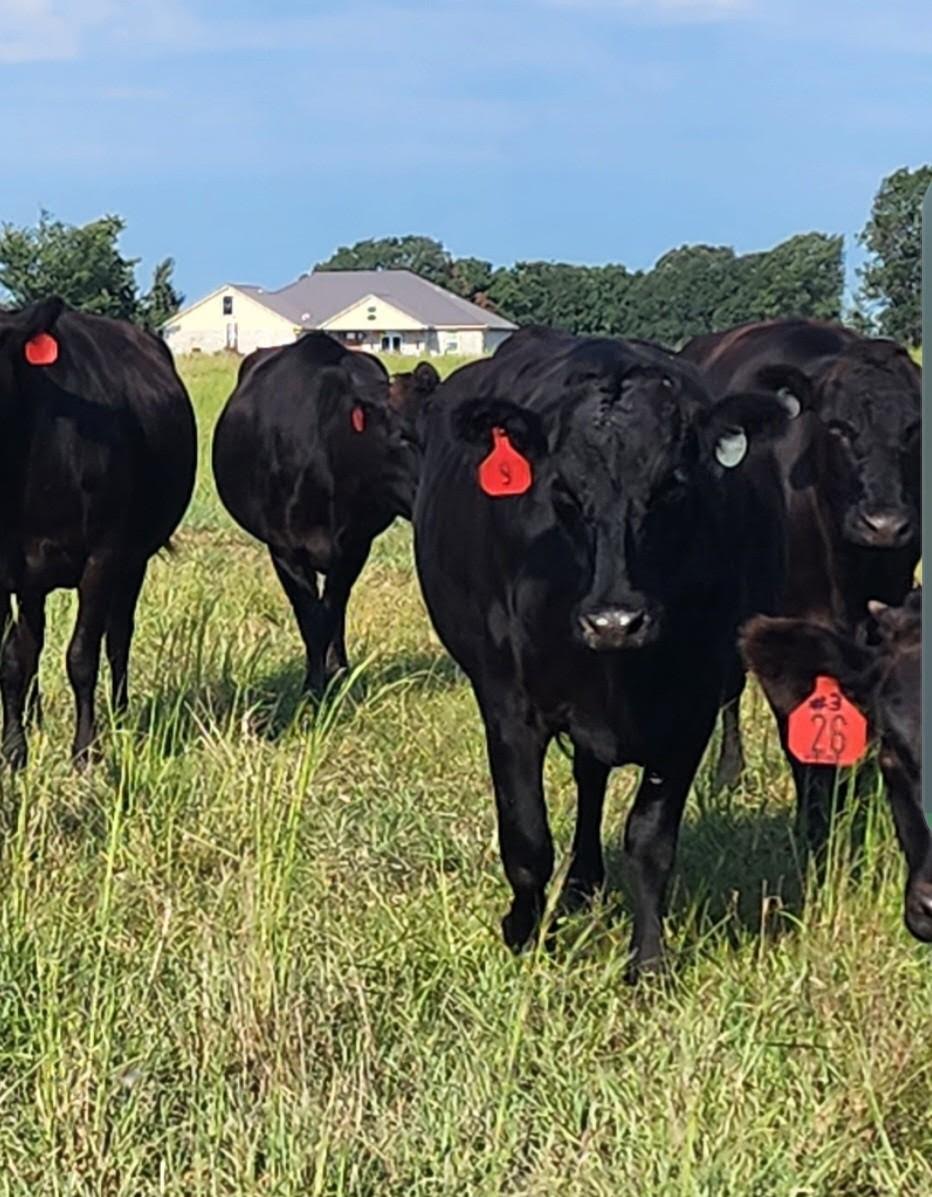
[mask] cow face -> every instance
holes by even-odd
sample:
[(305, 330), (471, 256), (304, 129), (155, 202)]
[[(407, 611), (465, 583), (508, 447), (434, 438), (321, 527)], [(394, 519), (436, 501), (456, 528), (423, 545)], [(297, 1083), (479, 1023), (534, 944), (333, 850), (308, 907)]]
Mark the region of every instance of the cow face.
[(354, 362), (350, 374), (344, 365), (324, 368), (319, 377), (321, 403), (326, 413), (327, 432), (326, 439), (333, 457), (333, 468), (345, 478), (355, 477), (364, 481), (365, 499), (374, 498), (394, 514), (410, 518), (415, 495), (420, 457), (417, 441), (410, 433), (406, 419), (389, 400), (388, 381), (377, 364)]
[(921, 409), (919, 372), (902, 349), (890, 342), (869, 341), (857, 344), (830, 361), (815, 377), (818, 415), (829, 434), (828, 492), (845, 540), (855, 546), (873, 548), (900, 548), (919, 540), (920, 423)]
[(16, 374), (20, 367), (41, 369), (43, 365), (51, 364), (57, 356), (57, 343), (53, 332), (65, 305), (61, 298), (53, 297), (48, 299), (37, 301), (18, 311), (8, 312), (0, 311), (0, 399), (7, 399), (12, 393)]
[(412, 371), (397, 373), (391, 376), (389, 387), (389, 402), (401, 417), (404, 435), (415, 444), (420, 444), (422, 422), (429, 399), (440, 384), (440, 377), (436, 369), (430, 363), (422, 362)]
[(874, 643), (864, 644), (821, 625), (800, 620), (756, 618), (742, 632), (741, 645), (746, 664), (757, 674), (775, 711), (784, 718), (811, 693), (817, 675), (835, 676), (845, 693), (865, 713), (880, 744), (879, 760), (899, 840), (908, 864), (904, 914), (906, 926), (917, 939), (932, 943), (932, 837), (922, 809), (921, 780), (920, 672), (921, 654), (920, 591), (913, 591), (902, 608), (891, 608), (875, 603), (869, 604), (874, 621)]
[(658, 640), (670, 609), (687, 603), (692, 611), (716, 603), (732, 572), (727, 563), (729, 522), (723, 483), (744, 461), (753, 436), (779, 433), (785, 425), (786, 407), (775, 396), (729, 397), (712, 406), (696, 378), (672, 362), (668, 364), (634, 364), (613, 375), (572, 376), (562, 397), (550, 410), (523, 408), (505, 401), (472, 400), (461, 405), (454, 418), (460, 436), (490, 448), (490, 430), (502, 427), (515, 447), (533, 462), (534, 482), (530, 493), (549, 506), (580, 558), (580, 595), (573, 617), (573, 634), (588, 648), (597, 651), (644, 648)]

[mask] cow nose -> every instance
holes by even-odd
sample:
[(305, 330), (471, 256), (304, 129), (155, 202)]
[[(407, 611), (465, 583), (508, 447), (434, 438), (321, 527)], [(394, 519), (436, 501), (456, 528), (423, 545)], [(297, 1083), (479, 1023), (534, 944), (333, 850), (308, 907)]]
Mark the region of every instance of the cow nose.
[(606, 650), (628, 646), (646, 631), (649, 622), (646, 610), (642, 608), (607, 607), (582, 613), (578, 619), (584, 641), (591, 648), (598, 650)]
[(861, 511), (860, 516), (862, 525), (868, 533), (871, 540), (880, 546), (888, 546), (897, 545), (907, 538), (911, 527), (911, 521), (909, 515), (900, 510), (890, 509)]

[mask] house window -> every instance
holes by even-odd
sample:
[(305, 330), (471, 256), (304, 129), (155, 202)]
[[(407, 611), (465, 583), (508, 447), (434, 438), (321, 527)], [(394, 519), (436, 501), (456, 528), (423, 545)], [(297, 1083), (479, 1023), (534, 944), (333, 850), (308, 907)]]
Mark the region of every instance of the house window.
[(222, 304), (223, 316), (229, 316), (233, 314), (233, 297), (229, 295), (223, 297)]
[(397, 353), (401, 352), (402, 346), (402, 337), (397, 334), (388, 334), (381, 337), (381, 350), (384, 352), (390, 352)]

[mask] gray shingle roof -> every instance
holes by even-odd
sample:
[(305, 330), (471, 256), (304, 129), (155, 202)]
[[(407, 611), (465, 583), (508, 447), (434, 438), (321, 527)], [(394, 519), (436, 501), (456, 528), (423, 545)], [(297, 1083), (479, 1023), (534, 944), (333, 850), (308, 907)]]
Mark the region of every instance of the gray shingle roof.
[(372, 293), (399, 308), (425, 326), (479, 327), (508, 330), (517, 327), (502, 317), (455, 295), (407, 270), (385, 270), (381, 271), (317, 271), (302, 277), (288, 286), (272, 291), (249, 285), (240, 285), (239, 289), (285, 318), (306, 328), (316, 328)]

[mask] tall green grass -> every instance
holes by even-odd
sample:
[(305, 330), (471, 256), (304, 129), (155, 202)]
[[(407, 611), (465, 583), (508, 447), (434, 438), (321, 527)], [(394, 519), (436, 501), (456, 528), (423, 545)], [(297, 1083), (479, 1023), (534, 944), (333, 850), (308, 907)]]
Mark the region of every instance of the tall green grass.
[[(745, 699), (749, 768), (739, 791), (714, 799), (708, 761), (701, 768), (683, 827), (668, 929), (676, 966), (668, 986), (624, 986), (629, 917), (619, 843), (635, 771), (616, 773), (606, 815), (610, 892), (603, 904), (565, 925), (555, 954), (512, 959), (500, 944), (497, 924), (507, 904), (478, 714), (470, 690), (431, 635), (412, 574), (409, 529), (398, 525), (379, 542), (351, 604), (348, 642), (357, 669), (319, 715), (297, 701), (303, 671), (297, 634), (264, 552), (226, 520), (205, 472), (175, 556), (154, 561), (144, 590), (134, 651), (130, 718), (119, 728), (104, 720), (102, 762), (86, 777), (71, 774), (66, 759), (72, 709), (61, 658), (73, 611), (71, 595), (55, 596), (42, 675), (48, 716), (24, 775), (1, 782), (4, 840), (0, 894), (0, 1195), (263, 1195), (616, 1194), (867, 1197), (932, 1192), (932, 958), (901, 929), (902, 865), (880, 795), (857, 804), (838, 832), (829, 883), (819, 891), (799, 875), (788, 776), (759, 694), (752, 686)], [(186, 363), (204, 444), (234, 374), (230, 362)], [(563, 849), (572, 831), (572, 786), (567, 761), (556, 751), (547, 764), (554, 829)]]

